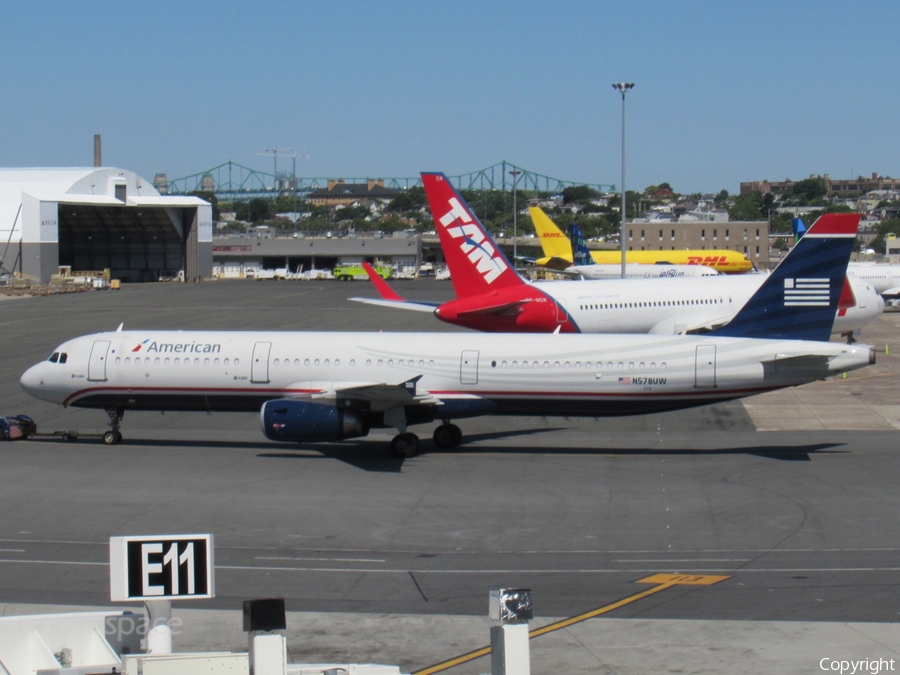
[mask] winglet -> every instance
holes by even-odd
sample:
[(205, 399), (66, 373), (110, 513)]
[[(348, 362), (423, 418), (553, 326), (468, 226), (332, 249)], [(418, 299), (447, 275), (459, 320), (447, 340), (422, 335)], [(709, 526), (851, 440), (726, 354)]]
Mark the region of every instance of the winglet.
[(444, 255), (451, 274), (451, 279), (458, 299), (490, 291), (526, 284), (497, 246), (463, 198), (443, 173), (422, 173), (421, 177)]
[(405, 302), (404, 298), (398, 295), (374, 269), (368, 262), (363, 262), (362, 266), (368, 275), (371, 281), (380, 295), (383, 299), (392, 301)]
[(816, 221), (737, 314), (727, 325), (710, 333), (719, 336), (829, 341), (837, 309), (848, 301), (844, 291), (847, 268), (860, 221), (859, 213), (824, 214)]

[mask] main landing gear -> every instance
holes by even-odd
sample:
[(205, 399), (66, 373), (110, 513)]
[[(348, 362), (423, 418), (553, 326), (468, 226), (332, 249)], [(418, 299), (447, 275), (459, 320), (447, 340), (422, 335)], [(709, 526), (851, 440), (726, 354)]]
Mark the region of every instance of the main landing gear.
[(109, 417), (111, 430), (104, 433), (102, 438), (105, 445), (115, 445), (121, 443), (123, 436), (119, 430), (122, 419), (124, 415), (124, 409), (113, 409), (111, 408), (106, 410)]
[(433, 441), (438, 448), (443, 450), (458, 447), (462, 439), (462, 433), (459, 427), (449, 422), (449, 420), (444, 420), (442, 424), (436, 428), (433, 434)]
[[(433, 440), (436, 446), (442, 450), (458, 447), (462, 439), (462, 433), (459, 427), (444, 419), (442, 424), (436, 428), (433, 434)], [(408, 458), (418, 455), (420, 448), (420, 439), (414, 433), (400, 433), (391, 440), (391, 451), (394, 456), (402, 458)]]

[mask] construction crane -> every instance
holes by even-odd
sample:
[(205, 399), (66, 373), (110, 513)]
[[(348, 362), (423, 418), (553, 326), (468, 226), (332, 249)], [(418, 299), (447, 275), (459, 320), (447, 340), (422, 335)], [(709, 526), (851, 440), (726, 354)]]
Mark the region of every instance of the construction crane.
[(307, 159), (310, 155), (298, 155), (297, 149), (289, 148), (279, 148), (274, 146), (266, 149), (261, 153), (256, 153), (261, 156), (269, 154), (273, 154), (273, 175), (275, 183), (275, 188), (277, 191), (279, 176), (278, 178), (277, 159), (280, 152), (283, 155), (289, 152), (293, 162), (292, 169), (291, 178), (296, 180), (296, 161), (299, 156), (302, 159)]

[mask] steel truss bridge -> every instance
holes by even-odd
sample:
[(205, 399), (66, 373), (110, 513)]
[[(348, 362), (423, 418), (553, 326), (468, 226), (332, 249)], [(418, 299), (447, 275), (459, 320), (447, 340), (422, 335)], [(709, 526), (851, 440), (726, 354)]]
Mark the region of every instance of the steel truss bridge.
[[(167, 194), (187, 194), (200, 191), (212, 191), (220, 200), (231, 201), (261, 197), (273, 199), (279, 196), (295, 196), (302, 198), (313, 191), (327, 188), (329, 181), (339, 179), (330, 177), (301, 177), (281, 172), (277, 174), (260, 171), (246, 167), (231, 160), (208, 170), (168, 181)], [(487, 168), (468, 173), (448, 176), (458, 190), (512, 190), (515, 184), (516, 190), (558, 193), (567, 187), (585, 186), (598, 190), (602, 193), (616, 192), (615, 185), (562, 180), (527, 170), (504, 160)], [(421, 178), (417, 176), (412, 178), (383, 178), (385, 187), (401, 190), (421, 185)], [(348, 183), (366, 183), (371, 177), (352, 178), (340, 177)]]

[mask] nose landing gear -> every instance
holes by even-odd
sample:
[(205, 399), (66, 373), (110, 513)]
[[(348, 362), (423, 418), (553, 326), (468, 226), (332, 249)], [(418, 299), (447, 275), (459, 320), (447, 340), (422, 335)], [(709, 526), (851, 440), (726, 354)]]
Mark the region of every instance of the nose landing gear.
[(109, 445), (115, 445), (121, 443), (123, 436), (119, 430), (122, 419), (124, 415), (124, 409), (110, 409), (105, 410), (109, 417), (111, 430), (104, 433), (102, 439), (104, 444)]

